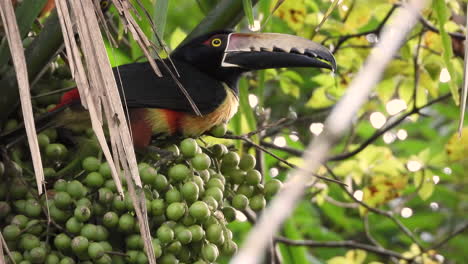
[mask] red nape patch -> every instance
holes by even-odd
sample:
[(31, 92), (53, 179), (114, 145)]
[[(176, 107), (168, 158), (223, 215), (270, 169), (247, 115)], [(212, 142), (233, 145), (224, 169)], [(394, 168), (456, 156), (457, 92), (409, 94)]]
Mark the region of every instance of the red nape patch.
[(80, 100), (80, 97), (79, 92), (77, 88), (75, 88), (63, 94), (59, 103), (53, 108), (48, 111), (50, 112), (55, 111), (55, 110), (67, 105), (75, 101)]
[(174, 134), (179, 131), (180, 121), (182, 117), (183, 117), (184, 113), (171, 110), (167, 109), (162, 109), (163, 114), (164, 113), (168, 127), (169, 131), (170, 129), (170, 134)]

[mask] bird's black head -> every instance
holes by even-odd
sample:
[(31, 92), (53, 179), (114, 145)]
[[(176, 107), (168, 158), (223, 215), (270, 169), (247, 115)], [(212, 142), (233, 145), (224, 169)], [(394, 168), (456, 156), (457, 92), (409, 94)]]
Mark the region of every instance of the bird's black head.
[(231, 31), (224, 30), (217, 31), (194, 38), (189, 42), (179, 47), (173, 52), (172, 57), (175, 60), (183, 61), (194, 66), (211, 77), (226, 83), (233, 89), (237, 90), (237, 82), (241, 74), (248, 71), (271, 68), (294, 67), (312, 67), (325, 68), (336, 70), (336, 62), (331, 52), (324, 47), (312, 41), (292, 35), (272, 33), (234, 33)]

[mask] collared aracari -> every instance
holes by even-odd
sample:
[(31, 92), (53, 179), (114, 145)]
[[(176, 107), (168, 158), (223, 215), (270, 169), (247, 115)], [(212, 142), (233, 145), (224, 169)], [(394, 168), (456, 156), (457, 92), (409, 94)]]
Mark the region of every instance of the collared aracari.
[[(165, 67), (161, 67), (163, 77), (156, 76), (149, 63), (133, 63), (117, 67), (113, 69), (123, 102), (129, 111), (129, 120), (135, 147), (143, 148), (149, 145), (153, 135), (162, 134), (189, 136), (198, 136), (216, 125), (229, 121), (238, 109), (238, 80), (243, 73), (255, 70), (286, 67), (315, 67), (336, 70), (335, 59), (329, 50), (319, 44), (303, 38), (291, 35), (271, 33), (236, 33), (224, 30), (200, 36), (178, 48), (170, 55), (180, 76), (179, 80), (203, 115), (197, 116), (189, 102), (178, 87)], [(81, 106), (78, 90), (74, 89), (63, 95), (59, 104), (47, 114), (37, 120), (38, 131), (50, 126), (61, 127), (83, 126), (89, 118)], [(7, 134), (3, 138), (12, 137)], [(157, 62), (161, 66), (163, 62)]]

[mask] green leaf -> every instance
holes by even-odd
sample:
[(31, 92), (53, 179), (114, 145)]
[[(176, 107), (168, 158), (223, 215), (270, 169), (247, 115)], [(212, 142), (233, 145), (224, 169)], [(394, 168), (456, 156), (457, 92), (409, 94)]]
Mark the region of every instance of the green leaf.
[(169, 44), (171, 48), (171, 49), (175, 49), (175, 47), (176, 47), (184, 40), (187, 35), (187, 34), (178, 27), (173, 31), (171, 36), (170, 39)]
[(448, 11), (444, 0), (433, 0), (433, 7), (435, 11), (438, 21), (438, 28), (440, 32), (440, 36), (442, 41), (443, 53), (442, 53), (445, 65), (451, 77), (451, 81), (449, 83), (451, 92), (454, 100), (457, 105), (459, 104), (459, 95), (457, 83), (457, 75), (451, 61), (453, 54), (451, 39), (446, 31), (445, 26), (448, 20), (449, 9)]
[(244, 12), (246, 16), (249, 26), (250, 29), (252, 30), (254, 27), (254, 20), (253, 9), (251, 0), (243, 0), (243, 6)]

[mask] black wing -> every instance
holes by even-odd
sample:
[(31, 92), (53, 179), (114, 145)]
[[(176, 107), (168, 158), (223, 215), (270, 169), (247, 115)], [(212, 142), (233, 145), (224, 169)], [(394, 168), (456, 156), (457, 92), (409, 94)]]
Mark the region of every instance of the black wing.
[[(154, 72), (149, 63), (136, 63), (119, 66), (113, 69), (116, 80), (122, 96), (128, 108), (158, 108), (169, 109), (182, 112), (194, 113), (191, 105), (169, 73), (161, 64), (161, 62), (157, 62), (162, 73), (163, 77), (158, 77)], [(226, 96), (226, 91), (222, 82), (218, 81), (199, 71), (192, 66), (185, 63), (175, 62), (178, 71), (180, 75), (179, 81), (187, 91), (203, 115), (209, 113), (216, 109), (223, 101)]]

